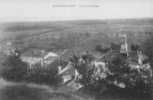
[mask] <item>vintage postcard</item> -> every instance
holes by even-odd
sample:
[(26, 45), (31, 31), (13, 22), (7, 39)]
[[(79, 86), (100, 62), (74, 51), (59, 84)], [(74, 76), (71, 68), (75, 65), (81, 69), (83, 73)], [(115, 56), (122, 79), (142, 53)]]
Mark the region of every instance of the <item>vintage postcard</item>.
[(153, 100), (153, 0), (0, 0), (0, 100)]

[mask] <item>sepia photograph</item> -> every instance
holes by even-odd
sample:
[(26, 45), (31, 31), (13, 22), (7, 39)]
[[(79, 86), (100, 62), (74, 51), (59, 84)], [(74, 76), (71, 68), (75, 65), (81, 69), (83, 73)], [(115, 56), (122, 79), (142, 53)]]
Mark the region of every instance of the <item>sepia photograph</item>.
[(153, 100), (153, 0), (0, 0), (0, 100)]

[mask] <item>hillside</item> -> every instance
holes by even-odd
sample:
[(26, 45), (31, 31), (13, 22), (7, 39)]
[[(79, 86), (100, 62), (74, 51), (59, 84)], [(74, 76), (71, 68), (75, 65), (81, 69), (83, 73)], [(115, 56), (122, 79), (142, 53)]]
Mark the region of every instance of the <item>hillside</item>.
[(4, 23), (0, 25), (1, 33), (0, 32), (1, 40), (7, 40), (12, 41), (14, 45), (24, 51), (30, 48), (39, 48), (49, 50), (60, 50), (67, 49), (84, 50), (89, 49), (87, 50), (92, 50), (95, 46), (99, 44), (104, 46), (108, 46), (110, 42), (120, 42), (117, 40), (119, 40), (117, 36), (118, 33), (123, 33), (128, 34), (129, 42), (130, 43), (134, 42), (139, 43), (143, 41), (147, 36), (147, 34), (151, 34), (153, 31), (153, 19), (124, 19), (120, 20), (88, 20), (68, 21), (47, 22), (28, 22), (8, 23)]
[[(109, 58), (111, 61), (102, 62), (105, 66), (98, 66), (109, 68), (105, 71), (101, 71), (96, 75), (95, 70), (96, 66), (89, 62), (84, 63), (80, 64), (79, 60), (71, 64), (73, 68), (73, 64), (79, 66), (76, 69), (80, 75), (84, 78), (80, 78), (86, 81), (82, 83), (85, 87), (77, 91), (73, 91), (70, 86), (61, 85), (61, 83), (59, 87), (49, 87), (45, 85), (41, 85), (46, 83), (51, 85), (52, 81), (57, 86), (59, 85), (54, 81), (59, 80), (57, 76), (61, 77), (54, 68), (60, 64), (63, 68), (65, 61), (62, 62), (57, 59), (55, 62), (47, 66), (38, 67), (40, 66), (36, 65), (36, 67), (29, 71), (29, 66), (22, 62), (19, 57), (14, 55), (7, 61), (6, 56), (0, 51), (1, 65), (1, 73), (1, 77), (13, 79), (21, 79), (22, 83), (12, 82), (7, 81), (0, 79), (1, 84), (0, 87), (0, 100), (64, 100), (147, 100), (145, 99), (152, 100), (152, 96), (150, 97), (141, 95), (141, 91), (137, 94), (134, 90), (142, 90), (143, 93), (149, 90), (152, 90), (152, 86), (150, 89), (150, 82), (152, 84), (152, 71), (150, 65), (145, 63), (145, 65), (148, 65), (144, 70), (139, 68), (144, 64), (133, 64), (137, 68), (131, 71), (131, 67), (129, 63), (129, 59), (131, 56), (125, 57), (121, 56), (115, 54)], [(112, 42), (115, 43), (121, 42), (118, 36), (120, 34), (127, 34), (128, 38), (128, 44), (135, 43), (140, 44), (152, 34), (153, 34), (153, 19), (129, 19), (125, 20), (92, 20), (68, 21), (46, 22), (32, 22), (4, 23), (0, 25), (0, 50), (2, 47), (5, 52), (8, 46), (9, 51), (14, 46), (21, 50), (21, 54), (22, 53), (31, 49), (35, 51), (41, 49), (57, 51), (63, 51), (66, 49), (68, 49), (64, 56), (64, 61), (68, 56), (74, 52), (83, 52), (86, 50), (95, 51), (94, 48), (98, 45), (105, 46), (103, 47), (109, 46)], [(127, 88), (129, 92), (114, 87), (115, 82), (119, 83), (124, 83), (122, 88)], [(103, 76), (112, 76), (115, 78), (109, 79), (100, 77), (102, 73), (107, 74)], [(103, 92), (102, 89), (103, 94), (98, 95), (98, 91), (101, 92), (102, 86), (106, 86), (107, 90)], [(91, 82), (96, 89), (91, 90), (86, 87), (88, 85), (90, 89), (90, 84)], [(86, 71), (88, 67), (93, 67), (92, 72)], [(138, 88), (133, 88), (131, 93), (129, 88), (137, 86), (138, 84)], [(10, 45), (12, 41), (13, 45), (9, 46), (4, 45), (6, 44)], [(33, 51), (30, 55), (35, 55)], [(94, 62), (100, 60), (94, 59)], [(113, 87), (110, 86), (112, 81)], [(89, 77), (89, 81), (85, 79)], [(24, 83), (25, 80), (29, 83)], [(146, 87), (144, 91), (143, 86)], [(43, 52), (39, 52), (40, 55)], [(134, 53), (132, 56), (134, 59)], [(79, 72), (79, 68), (82, 70)], [(99, 80), (97, 82), (97, 76)], [(139, 58), (137, 56), (136, 60)], [(102, 79), (102, 83), (98, 84), (100, 83)], [(147, 86), (149, 83), (149, 87)], [(92, 91), (96, 90), (96, 92)]]

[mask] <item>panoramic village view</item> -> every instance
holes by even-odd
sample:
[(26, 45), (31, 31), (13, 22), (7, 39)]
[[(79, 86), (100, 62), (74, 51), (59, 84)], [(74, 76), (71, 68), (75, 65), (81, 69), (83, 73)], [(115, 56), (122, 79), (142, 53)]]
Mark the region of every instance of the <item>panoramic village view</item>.
[(120, 20), (90, 20), (43, 22), (24, 22), (4, 23), (0, 25), (1, 32), (0, 51), (0, 82), (0, 100), (152, 100), (153, 92), (153, 43), (153, 19), (122, 19)]
[(0, 0), (0, 100), (153, 100), (153, 0)]

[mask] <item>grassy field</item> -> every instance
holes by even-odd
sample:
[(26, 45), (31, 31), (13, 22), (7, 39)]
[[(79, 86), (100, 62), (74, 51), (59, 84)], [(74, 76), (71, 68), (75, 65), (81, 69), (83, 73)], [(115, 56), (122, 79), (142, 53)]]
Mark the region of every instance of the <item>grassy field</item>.
[(4, 23), (0, 25), (1, 33), (0, 31), (1, 40), (10, 41), (12, 41), (14, 45), (22, 50), (23, 52), (31, 48), (36, 48), (48, 50), (56, 50), (71, 49), (76, 51), (93, 50), (95, 50), (94, 49), (96, 45), (109, 46), (110, 42), (114, 42), (118, 43), (119, 41), (118, 37), (117, 36), (118, 33), (124, 33), (128, 35), (128, 39), (129, 43), (139, 43), (143, 42), (146, 38), (148, 34), (152, 34), (153, 30), (153, 19), (123, 19), (121, 20), (88, 20), (68, 21), (47, 22), (28, 22), (8, 23)]
[(146, 97), (134, 97), (130, 95), (126, 95), (118, 92), (115, 93), (115, 92), (103, 94), (99, 96), (95, 96), (92, 94), (88, 94), (81, 92), (71, 92), (71, 90), (66, 87), (54, 88), (53, 88), (43, 85), (30, 84), (24, 83), (18, 83), (8, 82), (1, 79), (0, 80), (0, 100), (152, 100), (152, 98)]

